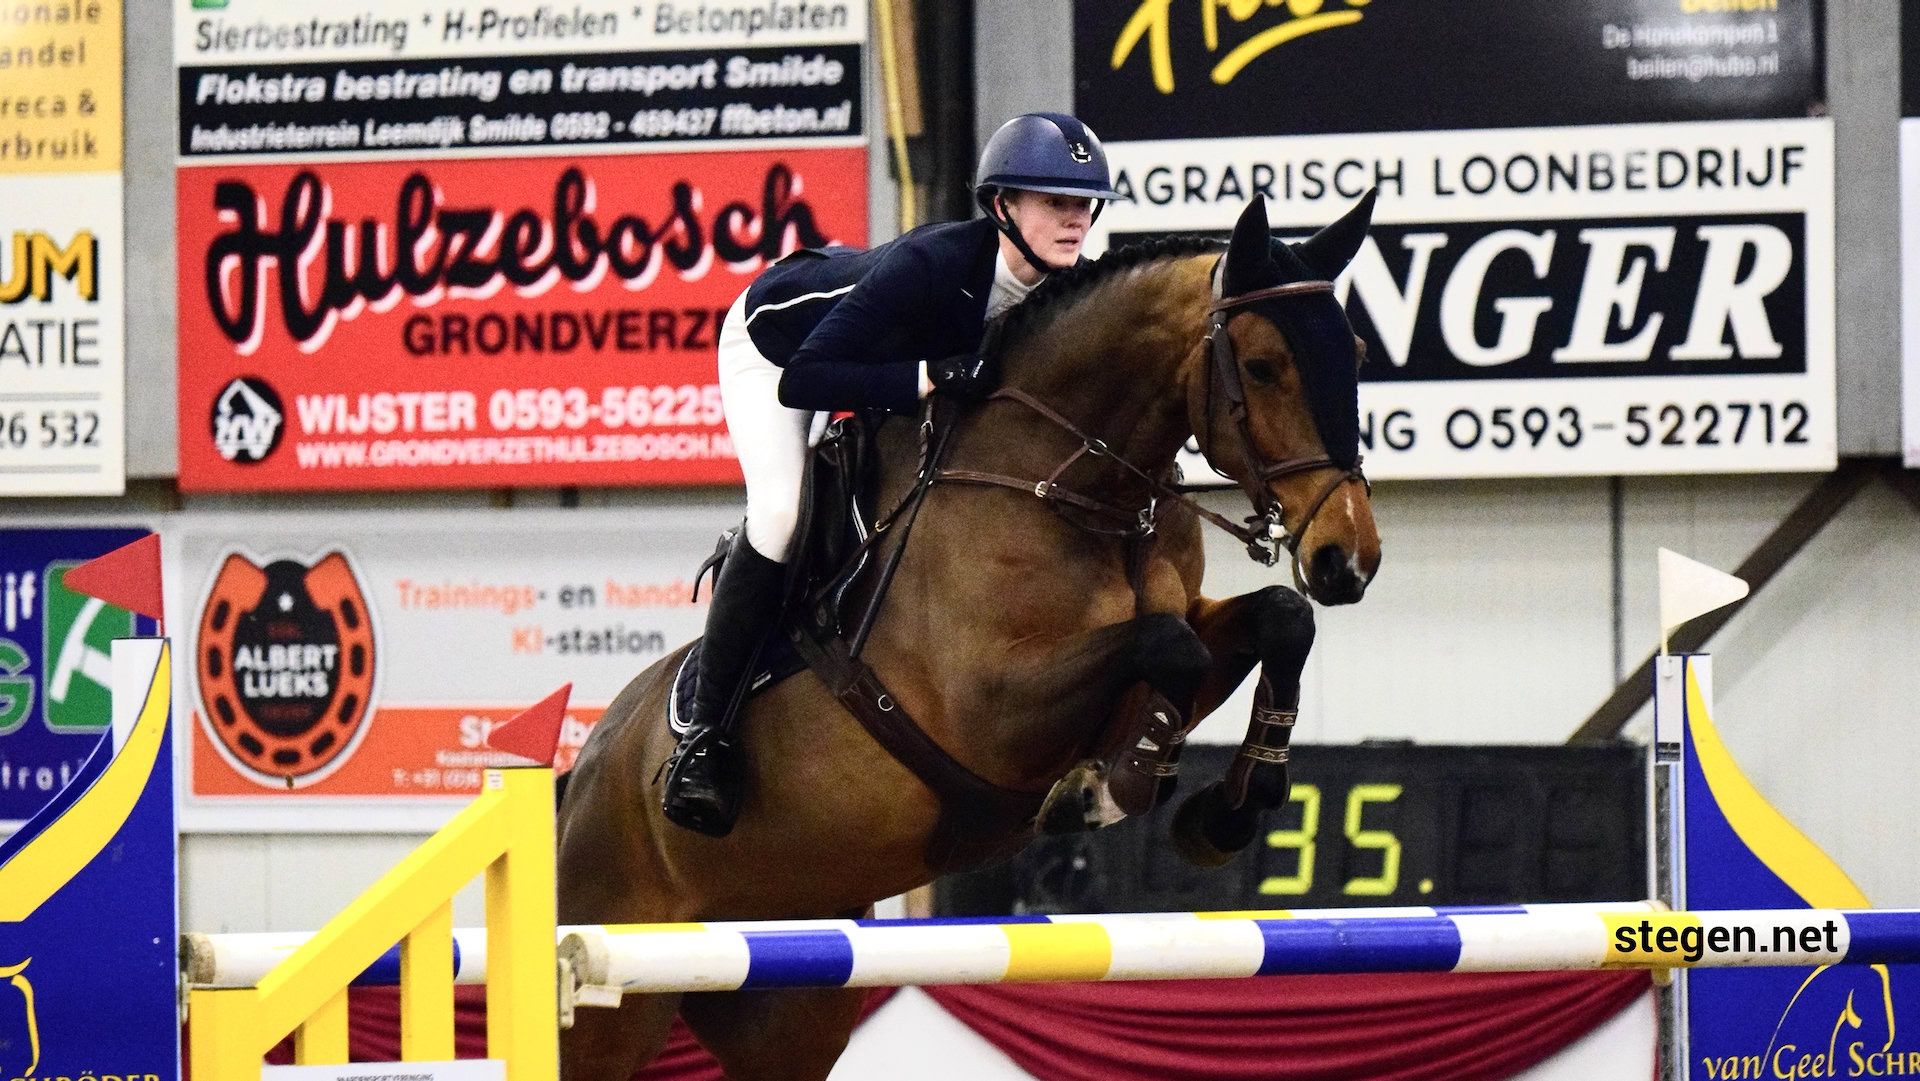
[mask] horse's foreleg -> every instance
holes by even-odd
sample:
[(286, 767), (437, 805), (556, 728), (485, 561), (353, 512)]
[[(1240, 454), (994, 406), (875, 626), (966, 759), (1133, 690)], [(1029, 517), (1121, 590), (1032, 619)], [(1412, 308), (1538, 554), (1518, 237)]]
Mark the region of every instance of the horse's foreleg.
[[(1056, 762), (1060, 769), (1095, 752), (1104, 757), (1117, 747), (1120, 760), (1109, 785), (1110, 796), (1130, 814), (1145, 810), (1168, 788), (1196, 693), (1212, 664), (1206, 648), (1177, 614), (1151, 613), (1132, 620), (1086, 632), (999, 674), (1004, 694), (998, 708), (983, 715), (1011, 717), (1016, 725), (1000, 738), (1006, 747), (1023, 749), (1030, 758), (1038, 745), (1053, 748), (1056, 754), (1039, 758)], [(1131, 687), (1144, 683), (1148, 690), (1145, 711), (1128, 710), (1127, 718), (1144, 713), (1139, 729), (1124, 733), (1124, 741), (1089, 746), (1088, 702), (1119, 703)]]
[(1193, 628), (1217, 660), (1203, 683), (1195, 714), (1202, 715), (1216, 707), (1241, 683), (1256, 661), (1263, 667), (1246, 738), (1226, 777), (1188, 799), (1177, 815), (1173, 828), (1176, 845), (1186, 859), (1202, 866), (1219, 866), (1250, 843), (1257, 832), (1259, 812), (1286, 802), (1290, 786), (1285, 765), (1300, 691), (1300, 678), (1315, 636), (1312, 606), (1296, 592), (1277, 586), (1221, 601), (1197, 599), (1189, 612)]
[(1212, 657), (1213, 665), (1200, 684), (1194, 714), (1203, 718), (1219, 707), (1242, 683), (1255, 664), (1263, 664), (1263, 676), (1277, 687), (1297, 685), (1314, 639), (1314, 617), (1309, 601), (1284, 586), (1274, 586), (1218, 601), (1200, 596), (1191, 603), (1187, 620)]

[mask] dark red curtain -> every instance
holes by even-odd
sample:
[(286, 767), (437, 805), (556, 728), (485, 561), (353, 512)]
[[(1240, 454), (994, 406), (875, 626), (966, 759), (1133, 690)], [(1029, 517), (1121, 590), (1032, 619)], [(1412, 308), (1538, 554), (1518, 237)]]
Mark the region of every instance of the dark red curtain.
[(1644, 972), (1592, 973), (1382, 974), (1161, 982), (952, 986), (926, 989), (940, 1005), (1043, 1081), (1142, 1081), (1177, 1078), (1241, 1081), (1285, 1077), (1291, 1081), (1495, 1081), (1537, 1064), (1607, 1020), (1649, 987)]
[[(1166, 1081), (1249, 1081), (1283, 1076), (1298, 1081), (1497, 1081), (1537, 1064), (1601, 1024), (1648, 988), (1645, 972), (1593, 973), (1392, 974), (1123, 983), (980, 985), (925, 988), (935, 1001), (1042, 1081)], [(354, 989), (350, 998), (350, 1051), (355, 1061), (392, 1061), (399, 1056), (397, 993), (389, 988)], [(635, 1081), (721, 1081), (718, 1067), (678, 1023), (666, 1052)], [(484, 988), (456, 988), (456, 1044), (459, 1057), (482, 1057), (485, 1047)], [(1621, 1078), (1634, 1078), (1651, 1062), (1622, 1064)], [(876, 1009), (893, 992), (873, 991), (868, 1010)], [(283, 1044), (269, 1061), (290, 1062), (289, 1044)]]

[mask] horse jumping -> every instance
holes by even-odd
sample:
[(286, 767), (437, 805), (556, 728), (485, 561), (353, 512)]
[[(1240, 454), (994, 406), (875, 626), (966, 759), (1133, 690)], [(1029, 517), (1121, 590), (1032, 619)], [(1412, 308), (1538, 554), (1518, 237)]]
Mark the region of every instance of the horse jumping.
[[(1263, 200), (1250, 203), (1228, 243), (1184, 238), (1119, 251), (1050, 279), (991, 329), (985, 344), (1003, 364), (1004, 389), (958, 419), (929, 464), (917, 425), (891, 422), (880, 427), (877, 507), (895, 506), (924, 484), (924, 499), (862, 655), (896, 705), (940, 751), (989, 790), (1039, 799), (1085, 759), (1115, 755), (1114, 789), (1123, 807), (1144, 809), (1167, 792), (1180, 737), (1262, 664), (1262, 682), (1246, 746), (1231, 775), (1190, 799), (1176, 822), (1176, 845), (1198, 863), (1220, 863), (1253, 838), (1258, 811), (1285, 799), (1284, 754), (1314, 621), (1308, 601), (1281, 585), (1218, 601), (1202, 596), (1202, 517), (1235, 532), (1257, 558), (1289, 557), (1296, 583), (1322, 604), (1358, 602), (1377, 569), (1381, 551), (1358, 455), (1357, 344), (1329, 284), (1364, 240), (1372, 198), (1298, 246), (1271, 240)], [(941, 874), (951, 811), (918, 774), (881, 746), (812, 671), (767, 686), (743, 706), (749, 789), (737, 829), (718, 839), (666, 824), (653, 781), (674, 745), (666, 714), (684, 649), (641, 672), (606, 710), (571, 774), (558, 819), (559, 918), (563, 925), (852, 916)], [(858, 1019), (863, 991), (835, 989), (631, 995), (618, 1010), (584, 1012), (563, 1039), (562, 1070), (568, 1081), (622, 1081), (659, 1051), (677, 1011), (733, 1079), (826, 1078)], [(1189, 438), (1248, 495), (1254, 515), (1240, 526), (1178, 496), (1171, 484), (1175, 454)], [(1015, 850), (1036, 828), (1030, 819), (971, 835), (972, 852)]]

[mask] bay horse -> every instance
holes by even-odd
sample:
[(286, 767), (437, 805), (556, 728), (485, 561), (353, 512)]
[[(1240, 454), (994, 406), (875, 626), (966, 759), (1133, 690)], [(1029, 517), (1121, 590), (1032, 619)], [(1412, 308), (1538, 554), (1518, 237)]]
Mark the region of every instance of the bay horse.
[[(1357, 447), (1357, 343), (1329, 284), (1365, 239), (1373, 196), (1298, 246), (1271, 239), (1263, 199), (1249, 203), (1228, 243), (1185, 237), (1123, 250), (1051, 277), (990, 329), (982, 349), (1001, 361), (1003, 389), (959, 417), (873, 627), (863, 657), (924, 734), (971, 773), (1000, 789), (1042, 795), (1096, 750), (1149, 693), (1179, 713), (1151, 738), (1173, 742), (1263, 664), (1263, 682), (1239, 776), (1211, 786), (1183, 806), (1175, 831), (1183, 855), (1218, 864), (1253, 839), (1258, 811), (1286, 799), (1285, 779), (1247, 789), (1254, 766), (1281, 761), (1314, 624), (1309, 602), (1280, 584), (1221, 601), (1202, 596), (1201, 515), (1234, 530), (1264, 562), (1289, 552), (1296, 582), (1323, 604), (1359, 601), (1381, 558)], [(937, 876), (929, 844), (942, 820), (942, 800), (864, 730), (811, 670), (773, 684), (749, 699), (741, 724), (749, 778), (741, 820), (724, 839), (675, 828), (662, 817), (656, 772), (675, 744), (665, 717), (684, 648), (636, 676), (601, 717), (568, 779), (558, 816), (559, 919), (564, 924), (854, 917)], [(618, 1010), (581, 1009), (561, 1045), (565, 1081), (624, 1081), (660, 1050), (676, 1011), (735, 1081), (826, 1078), (858, 1019), (863, 989), (628, 995)], [(1168, 483), (1176, 453), (1193, 435), (1214, 467), (1242, 485), (1256, 514), (1241, 527), (1176, 495)], [(879, 503), (894, 506), (927, 472), (918, 428), (890, 422), (879, 429)], [(1031, 820), (1000, 831), (1008, 854), (1034, 834)]]

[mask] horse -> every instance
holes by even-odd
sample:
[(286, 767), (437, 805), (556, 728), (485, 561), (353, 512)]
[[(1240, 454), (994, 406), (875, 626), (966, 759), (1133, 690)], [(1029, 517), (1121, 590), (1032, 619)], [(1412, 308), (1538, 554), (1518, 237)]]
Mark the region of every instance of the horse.
[[(981, 350), (1001, 363), (1002, 389), (959, 414), (930, 461), (923, 426), (889, 421), (877, 429), (879, 508), (918, 499), (909, 541), (897, 525), (879, 536), (902, 548), (863, 652), (901, 715), (987, 788), (1038, 799), (1089, 758), (1113, 750), (1136, 767), (1135, 806), (1165, 795), (1180, 737), (1262, 665), (1262, 687), (1237, 772), (1182, 805), (1175, 843), (1195, 862), (1220, 863), (1253, 839), (1258, 811), (1286, 800), (1286, 781), (1251, 785), (1259, 767), (1281, 764), (1314, 622), (1310, 603), (1281, 584), (1222, 600), (1201, 596), (1203, 517), (1235, 532), (1264, 563), (1288, 554), (1296, 584), (1325, 605), (1358, 602), (1380, 564), (1379, 540), (1358, 455), (1357, 370), (1362, 354), (1330, 285), (1364, 240), (1372, 194), (1343, 217), (1295, 246), (1271, 238), (1263, 199), (1251, 201), (1227, 242), (1187, 236), (1124, 249), (1054, 275), (989, 328)], [(878, 901), (930, 882), (941, 870), (942, 799), (868, 733), (811, 669), (758, 690), (741, 720), (749, 784), (738, 827), (720, 839), (673, 827), (662, 818), (656, 773), (674, 746), (666, 714), (685, 646), (636, 676), (602, 715), (568, 777), (558, 818), (559, 920), (564, 924), (861, 917)], [(628, 995), (617, 1010), (582, 1009), (561, 1043), (565, 1081), (623, 1081), (659, 1052), (676, 1011), (735, 1081), (826, 1078), (861, 1015), (862, 989)], [(1242, 525), (1191, 502), (1171, 485), (1176, 453), (1192, 436), (1214, 468), (1241, 484), (1255, 513)], [(1034, 820), (989, 822), (987, 840), (1009, 855), (1035, 833)], [(1143, 708), (1158, 721), (1127, 728)]]

